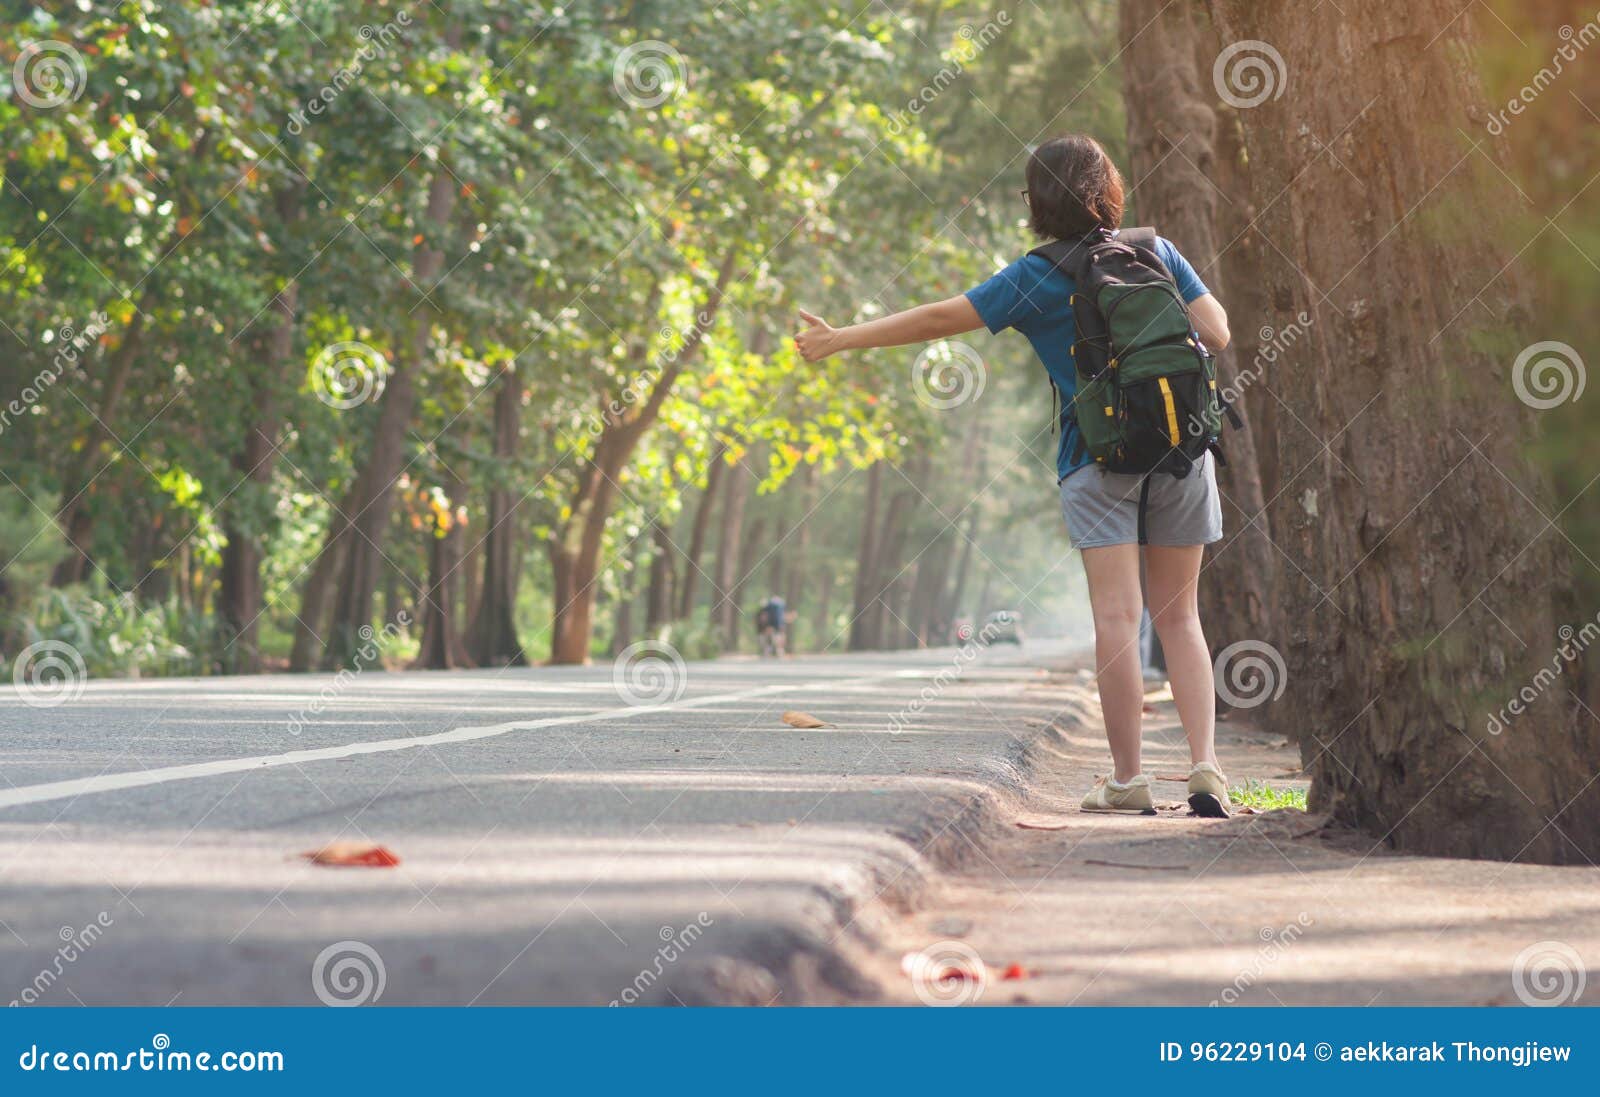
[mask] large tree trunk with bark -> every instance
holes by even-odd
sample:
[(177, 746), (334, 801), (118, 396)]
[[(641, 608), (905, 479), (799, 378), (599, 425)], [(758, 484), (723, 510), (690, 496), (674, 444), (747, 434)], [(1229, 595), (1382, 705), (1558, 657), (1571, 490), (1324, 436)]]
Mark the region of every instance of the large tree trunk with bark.
[[(374, 597), (383, 564), (382, 552), (396, 481), (403, 466), (405, 435), (415, 411), (418, 375), (425, 369), (432, 340), (433, 308), (426, 302), (420, 303), (380, 399), (380, 410), (368, 462), (342, 504), (337, 536), (345, 543), (324, 660), (327, 670), (348, 666), (363, 644), (362, 629), (371, 627)], [(433, 175), (419, 241), (413, 256), (412, 283), (425, 295), (443, 270), (444, 253), (441, 247), (458, 190), (453, 175), (442, 167)]]
[(488, 494), (487, 528), (481, 543), (482, 577), (468, 646), (475, 661), (482, 666), (526, 665), (527, 660), (516, 633), (515, 612), (518, 572), (517, 532), (519, 494), (505, 478), (520, 449), (523, 385), (514, 365), (506, 366), (499, 379), (494, 408), (494, 454), (493, 485)]
[[(1220, 191), (1217, 176), (1217, 120), (1209, 68), (1202, 71), (1197, 57), (1199, 42), (1209, 39), (1206, 15), (1189, 3), (1164, 0), (1125, 0), (1120, 9), (1130, 169), (1138, 184), (1133, 196), (1136, 217), (1173, 241), (1227, 308), (1231, 303), (1217, 259), (1228, 241), (1220, 237), (1219, 210), (1224, 205), (1246, 200)], [(1207, 550), (1199, 587), (1202, 618), (1213, 653), (1241, 641), (1280, 641), (1268, 614), (1272, 605), (1271, 580), (1275, 570), (1258, 457), (1247, 405), (1240, 399), (1234, 408), (1247, 428), (1224, 431), (1223, 445), (1229, 463), (1216, 471), (1229, 536)], [(1237, 392), (1236, 351), (1219, 356), (1219, 383), (1225, 393)], [(1257, 318), (1230, 309), (1234, 327), (1254, 329)]]
[(1501, 151), (1471, 135), (1484, 126), (1485, 105), (1473, 68), (1473, 13), (1454, 0), (1352, 0), (1337, 9), (1271, 0), (1210, 0), (1224, 41), (1269, 43), (1283, 63), (1265, 54), (1266, 91), (1220, 77), (1236, 100), (1261, 99), (1242, 113), (1267, 260), (1261, 274), (1275, 310), (1313, 318), (1306, 365), (1277, 374), (1276, 392), (1304, 425), (1277, 438), (1285, 483), (1269, 510), (1283, 574), (1287, 706), (1303, 727), (1302, 754), (1314, 778), (1311, 806), (1402, 849), (1431, 854), (1567, 863), (1600, 858), (1600, 723), (1574, 703), (1576, 667), (1565, 665), (1557, 609), (1569, 572), (1566, 544), (1542, 520), (1556, 510), (1527, 456), (1536, 415), (1514, 395), (1512, 361), (1533, 335), (1518, 328), (1528, 313), (1513, 264), (1520, 241), (1499, 242), (1482, 214), (1516, 204), (1512, 184), (1488, 163)]

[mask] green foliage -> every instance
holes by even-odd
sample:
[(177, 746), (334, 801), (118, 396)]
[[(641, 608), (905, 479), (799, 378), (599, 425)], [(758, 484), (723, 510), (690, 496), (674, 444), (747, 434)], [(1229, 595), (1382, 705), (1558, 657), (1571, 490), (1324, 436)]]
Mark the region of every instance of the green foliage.
[(1258, 811), (1265, 811), (1285, 809), (1305, 811), (1307, 806), (1307, 789), (1303, 787), (1286, 787), (1274, 786), (1267, 782), (1252, 778), (1247, 780), (1243, 785), (1229, 789), (1229, 797), (1235, 806), (1252, 808)]
[[(383, 413), (406, 384), (417, 398), (398, 436), (402, 473), (381, 548), (380, 605), (414, 606), (440, 523), (413, 524), (419, 497), (464, 523), (462, 571), (476, 567), (490, 491), (511, 492), (521, 565), (517, 617), (528, 650), (543, 651), (556, 605), (548, 549), (575, 537), (605, 425), (644, 424), (610, 486), (597, 587), (604, 607), (641, 594), (649, 568), (639, 531), (667, 521), (678, 545), (716, 452), (759, 475), (751, 522), (813, 523), (806, 585), (832, 584), (830, 639), (844, 629), (860, 517), (836, 506), (807, 518), (792, 483), (810, 465), (820, 497), (860, 502), (860, 470), (879, 460), (915, 472), (919, 493), (900, 563), (912, 563), (971, 508), (978, 566), (995, 599), (1057, 606), (1064, 584), (1034, 582), (1060, 561), (1059, 546), (1036, 521), (1049, 480), (1048, 396), (1023, 344), (975, 337), (991, 373), (983, 403), (950, 414), (920, 405), (908, 380), (915, 348), (804, 364), (787, 341), (798, 305), (839, 318), (873, 315), (967, 288), (1026, 245), (1015, 192), (1027, 143), (1064, 126), (1121, 133), (1114, 81), (1087, 78), (1114, 54), (1112, 4), (1081, 25), (1033, 9), (997, 18), (945, 0), (906, 13), (800, 0), (756, 0), (739, 14), (690, 0), (539, 6), (504, 0), (202, 4), (127, 0), (114, 4), (1, 4), (0, 60), (10, 65), (27, 42), (59, 42), (82, 59), (83, 85), (48, 109), (1, 97), (0, 396), (34, 393), (0, 428), (0, 464), (17, 492), (0, 567), (12, 590), (40, 588), (65, 547), (43, 516), (80, 510), (94, 580), (110, 592), (35, 609), (31, 629), (106, 629), (102, 665), (157, 666), (202, 670), (211, 639), (188, 618), (214, 620), (228, 546), (257, 546), (265, 594), (260, 631), (269, 662), (287, 655), (308, 576), (342, 502), (383, 445)], [(327, 347), (354, 341), (371, 349), (371, 398), (336, 408), (318, 374)], [(501, 372), (513, 365), (524, 386), (514, 455), (496, 454), (492, 409)], [(711, 653), (721, 636), (695, 616), (674, 627), (689, 650)], [(427, 213), (436, 182), (447, 183), (454, 205), (442, 229)], [(61, 348), (102, 313), (106, 323), (70, 357)], [(437, 248), (441, 273), (419, 279), (417, 257)], [(265, 457), (246, 446), (253, 434), (272, 439)], [(986, 482), (968, 482), (980, 450)]]
[(23, 645), (50, 640), (66, 642), (79, 652), (90, 676), (194, 675), (208, 673), (211, 667), (208, 655), (220, 646), (212, 619), (177, 606), (141, 603), (130, 594), (109, 595), (80, 588), (46, 591), (17, 629)]

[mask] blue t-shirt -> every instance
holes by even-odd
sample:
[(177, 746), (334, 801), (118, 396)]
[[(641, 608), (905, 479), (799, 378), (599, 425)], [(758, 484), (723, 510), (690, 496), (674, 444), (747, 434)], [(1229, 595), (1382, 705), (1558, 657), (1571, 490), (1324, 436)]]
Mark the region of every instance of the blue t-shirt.
[[(1069, 303), (1075, 283), (1044, 257), (1024, 255), (966, 294), (988, 329), (995, 334), (1012, 327), (1026, 335), (1056, 386), (1065, 405), (1069, 407), (1076, 394), (1076, 376), (1070, 352), (1077, 335), (1074, 313)], [(1198, 275), (1170, 241), (1157, 236), (1155, 250), (1172, 275), (1184, 300), (1189, 303), (1210, 292)], [(1072, 415), (1063, 416), (1057, 460), (1058, 478), (1063, 478), (1092, 461), (1085, 455), (1080, 457), (1077, 423)]]

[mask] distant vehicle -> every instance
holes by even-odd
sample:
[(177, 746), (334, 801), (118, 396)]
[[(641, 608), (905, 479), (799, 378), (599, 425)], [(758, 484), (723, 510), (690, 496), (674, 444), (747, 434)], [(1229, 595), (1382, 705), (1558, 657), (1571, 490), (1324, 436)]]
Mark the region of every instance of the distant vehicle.
[(980, 639), (986, 643), (1010, 643), (1020, 646), (1024, 640), (1021, 614), (1011, 610), (1000, 610), (988, 614), (979, 635)]

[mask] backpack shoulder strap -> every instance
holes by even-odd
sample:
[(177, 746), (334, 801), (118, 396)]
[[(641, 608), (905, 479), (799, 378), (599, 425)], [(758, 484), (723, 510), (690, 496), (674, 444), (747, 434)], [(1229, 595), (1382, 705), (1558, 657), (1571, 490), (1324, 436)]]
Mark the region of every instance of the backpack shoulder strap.
[(1118, 233), (1117, 241), (1154, 251), (1157, 233), (1153, 227), (1124, 228)]
[(1075, 279), (1087, 251), (1084, 240), (1055, 240), (1031, 250), (1028, 255), (1044, 258), (1063, 273)]

